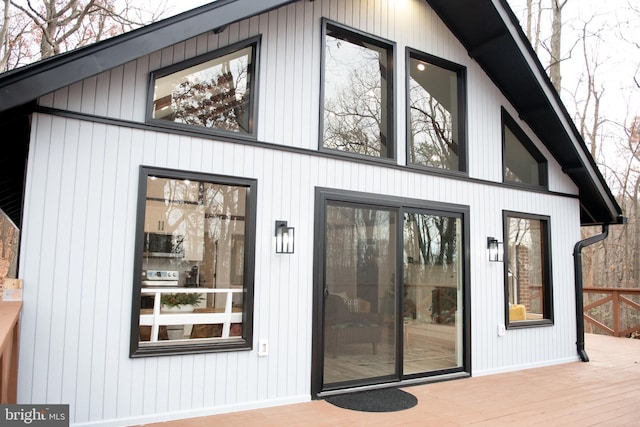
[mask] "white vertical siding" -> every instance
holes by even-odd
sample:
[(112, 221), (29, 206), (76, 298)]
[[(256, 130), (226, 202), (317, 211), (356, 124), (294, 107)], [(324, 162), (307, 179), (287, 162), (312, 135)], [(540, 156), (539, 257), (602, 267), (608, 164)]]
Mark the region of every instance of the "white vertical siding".
[[(579, 236), (579, 200), (555, 194), (525, 192), (487, 184), (502, 181), (500, 109), (502, 105), (516, 118), (514, 110), (423, 0), (325, 0), (312, 2), (301, 1), (230, 26), (220, 34), (209, 33), (162, 50), (40, 98), (42, 105), (89, 114), (144, 122), (149, 72), (262, 33), (259, 85), (258, 140), (308, 150), (306, 154), (222, 142), (211, 139), (168, 134), (38, 114), (34, 116), (21, 251), (21, 268), (25, 282), (18, 400), (25, 402), (71, 403), (72, 424), (100, 423), (117, 425), (308, 400), (310, 396), (314, 218), (314, 190), (319, 186), (469, 206), (470, 256), (472, 363), (474, 375), (575, 359), (575, 334), (572, 249)], [(258, 180), (257, 226), (255, 273), (254, 349), (261, 338), (269, 340), (269, 357), (259, 357), (252, 351), (132, 359), (128, 358), (138, 172), (140, 164), (254, 178)], [(322, 16), (396, 42), (396, 77), (398, 164), (404, 164), (404, 56), (406, 45), (467, 66), (468, 139), (469, 176), (478, 181), (463, 181), (317, 155), (320, 80), (320, 21)], [(502, 237), (502, 210), (510, 210), (551, 216), (555, 326), (509, 331), (503, 338), (497, 335), (498, 324), (504, 324), (503, 264), (487, 262), (486, 236)], [(273, 223), (282, 218), (296, 227), (296, 254), (277, 257), (273, 252)], [(527, 127), (523, 128), (549, 160), (551, 191), (575, 194), (577, 189)]]

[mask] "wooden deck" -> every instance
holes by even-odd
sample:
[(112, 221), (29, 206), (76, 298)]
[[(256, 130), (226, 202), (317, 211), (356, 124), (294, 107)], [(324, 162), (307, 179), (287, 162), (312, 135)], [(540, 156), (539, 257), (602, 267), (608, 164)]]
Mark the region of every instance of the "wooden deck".
[(418, 405), (408, 410), (388, 413), (369, 413), (341, 409), (321, 400), (305, 403), (146, 425), (156, 427), (250, 426), (308, 426), (436, 426), (441, 427), (467, 425), (490, 426), (611, 426), (619, 427), (640, 425), (640, 340), (586, 334), (586, 349), (590, 359), (588, 363), (577, 362), (541, 368), (403, 388), (418, 397)]

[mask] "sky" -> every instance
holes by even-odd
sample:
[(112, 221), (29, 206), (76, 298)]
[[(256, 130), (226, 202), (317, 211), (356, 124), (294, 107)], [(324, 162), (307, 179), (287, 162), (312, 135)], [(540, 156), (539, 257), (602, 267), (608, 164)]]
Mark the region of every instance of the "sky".
[[(169, 12), (170, 12), (168, 16), (172, 16), (197, 7), (210, 3), (214, 2), (216, 0), (167, 0), (167, 8)], [(261, 0), (254, 0), (259, 1)]]

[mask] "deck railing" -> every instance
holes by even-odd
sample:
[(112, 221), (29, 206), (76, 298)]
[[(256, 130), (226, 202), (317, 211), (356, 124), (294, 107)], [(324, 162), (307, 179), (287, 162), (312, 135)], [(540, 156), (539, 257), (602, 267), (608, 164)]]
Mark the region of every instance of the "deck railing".
[(584, 303), (585, 332), (602, 333), (618, 337), (627, 336), (635, 332), (640, 331), (640, 288), (615, 288), (589, 287), (583, 289)]
[(10, 302), (0, 301), (0, 404), (13, 404), (17, 403), (17, 385), (18, 363), (19, 329), (19, 319), (22, 306), (22, 302)]

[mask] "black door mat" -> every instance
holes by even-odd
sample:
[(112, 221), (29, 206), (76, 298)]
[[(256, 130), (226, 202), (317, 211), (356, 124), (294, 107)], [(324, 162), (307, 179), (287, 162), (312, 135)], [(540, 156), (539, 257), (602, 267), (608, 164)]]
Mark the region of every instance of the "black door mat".
[(334, 405), (346, 409), (368, 412), (390, 412), (399, 411), (411, 408), (417, 404), (417, 398), (413, 395), (402, 390), (394, 388), (384, 388), (380, 389), (350, 393), (327, 397), (325, 400)]

